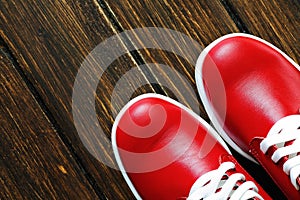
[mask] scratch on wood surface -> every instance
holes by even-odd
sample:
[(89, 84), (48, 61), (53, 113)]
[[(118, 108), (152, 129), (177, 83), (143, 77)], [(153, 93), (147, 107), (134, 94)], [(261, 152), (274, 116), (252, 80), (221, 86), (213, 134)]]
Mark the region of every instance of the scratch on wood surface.
[(60, 171), (64, 174), (67, 174), (68, 173), (66, 169), (65, 169), (63, 165), (59, 165), (58, 167)]

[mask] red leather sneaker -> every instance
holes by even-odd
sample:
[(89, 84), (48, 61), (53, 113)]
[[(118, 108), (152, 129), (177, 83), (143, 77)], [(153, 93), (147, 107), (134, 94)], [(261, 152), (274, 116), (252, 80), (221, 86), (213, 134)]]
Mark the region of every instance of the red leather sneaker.
[(132, 100), (121, 110), (116, 119), (112, 129), (112, 143), (115, 156), (120, 169), (128, 185), (137, 199), (164, 199), (168, 200), (175, 199), (229, 199), (271, 199), (257, 183), (244, 170), (231, 155), (226, 145), (212, 128), (201, 118), (181, 104), (169, 98), (156, 94), (144, 94)]
[(218, 39), (211, 44), (203, 51), (198, 59), (195, 72), (197, 87), (205, 108), (213, 124), (222, 137), (237, 151), (246, 157), (253, 161), (258, 161), (265, 169), (289, 199), (300, 199), (299, 185), (300, 163), (300, 117), (299, 113), (300, 103), (300, 77), (299, 66), (280, 50), (269, 43), (259, 38), (249, 35), (240, 33), (227, 35)]

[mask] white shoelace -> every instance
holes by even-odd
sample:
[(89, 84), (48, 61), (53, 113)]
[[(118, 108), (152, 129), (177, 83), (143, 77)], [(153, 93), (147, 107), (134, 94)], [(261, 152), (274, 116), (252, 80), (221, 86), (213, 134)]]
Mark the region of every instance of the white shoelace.
[[(229, 176), (225, 173), (229, 170), (235, 169), (234, 163), (230, 162), (225, 162), (220, 165), (218, 169), (211, 171), (206, 173), (196, 180), (191, 189), (189, 196), (186, 200), (201, 200), (199, 199), (208, 200), (226, 200), (230, 197), (231, 200), (244, 200), (253, 198), (264, 199), (257, 193), (258, 189), (255, 184), (251, 181), (245, 181), (245, 176), (240, 173), (235, 173)], [(240, 185), (236, 184), (240, 181)]]
[[(271, 158), (276, 164), (283, 157), (287, 156), (287, 161), (284, 162), (283, 166), (283, 170), (286, 174), (290, 176), (291, 182), (296, 189), (299, 190), (299, 186), (297, 182), (297, 178), (299, 177), (300, 173), (300, 155), (298, 155), (300, 152), (300, 115), (292, 115), (285, 117), (280, 120), (273, 125), (268, 134), (266, 138), (260, 143), (260, 148), (262, 152), (266, 153), (271, 146), (276, 145), (277, 148), (273, 154)], [(286, 142), (290, 142), (290, 144), (286, 146)]]

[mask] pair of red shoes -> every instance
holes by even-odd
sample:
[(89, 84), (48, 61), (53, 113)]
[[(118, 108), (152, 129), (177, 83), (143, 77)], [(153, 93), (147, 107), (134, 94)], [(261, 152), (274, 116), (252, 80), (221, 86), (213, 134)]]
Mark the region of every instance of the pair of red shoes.
[[(230, 34), (215, 41), (204, 50), (198, 59), (195, 72), (198, 91), (209, 116), (215, 128), (225, 141), (238, 152), (253, 161), (261, 164), (265, 170), (289, 199), (300, 199), (300, 117), (299, 113), (300, 105), (300, 77), (299, 66), (286, 55), (274, 46), (263, 40), (247, 34)], [(272, 199), (238, 163), (233, 157), (226, 145), (215, 131), (202, 119), (186, 107), (171, 99), (157, 94), (144, 94), (130, 101), (121, 111), (115, 121), (112, 132), (112, 143), (117, 162), (124, 177), (133, 193), (137, 199), (229, 199)]]

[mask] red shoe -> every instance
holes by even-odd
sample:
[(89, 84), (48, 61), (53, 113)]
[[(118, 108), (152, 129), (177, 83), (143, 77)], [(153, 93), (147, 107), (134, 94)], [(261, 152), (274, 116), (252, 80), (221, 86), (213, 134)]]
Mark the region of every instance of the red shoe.
[(168, 200), (175, 199), (226, 199), (231, 196), (231, 199), (271, 199), (258, 184), (244, 170), (231, 155), (226, 145), (212, 128), (201, 118), (181, 104), (169, 98), (156, 94), (144, 94), (132, 100), (124, 107), (116, 118), (112, 131), (112, 143), (115, 156), (120, 169), (128, 185), (137, 199), (164, 199)]
[(215, 41), (204, 50), (198, 59), (196, 67), (196, 79), (197, 87), (205, 108), (209, 116), (215, 127), (222, 137), (237, 151), (252, 161), (257, 160), (265, 169), (289, 199), (300, 199), (299, 185), (300, 181), (300, 117), (299, 113), (300, 103), (300, 70), (299, 66), (280, 50), (262, 39), (246, 34), (230, 34)]

